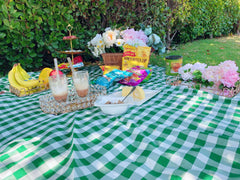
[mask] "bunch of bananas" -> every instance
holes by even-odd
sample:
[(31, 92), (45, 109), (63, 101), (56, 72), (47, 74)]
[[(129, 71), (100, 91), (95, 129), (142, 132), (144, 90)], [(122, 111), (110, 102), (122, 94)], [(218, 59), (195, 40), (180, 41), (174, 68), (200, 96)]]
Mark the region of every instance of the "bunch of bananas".
[[(8, 80), (10, 84), (10, 89), (13, 93), (19, 95), (17, 96), (22, 96), (31, 94), (38, 90), (35, 88), (39, 86), (40, 86), (40, 81), (37, 79), (33, 79), (21, 66), (19, 62), (18, 64), (14, 64), (13, 68), (9, 71), (8, 76)], [(19, 92), (16, 92), (17, 91)]]

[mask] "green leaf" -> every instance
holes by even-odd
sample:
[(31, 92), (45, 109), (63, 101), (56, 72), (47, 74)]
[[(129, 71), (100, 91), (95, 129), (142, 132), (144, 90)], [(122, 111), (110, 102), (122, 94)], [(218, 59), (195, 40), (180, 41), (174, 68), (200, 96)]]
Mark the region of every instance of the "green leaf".
[(34, 52), (32, 50), (29, 55), (31, 55), (29, 56), (33, 58), (37, 56), (38, 55)]
[(195, 87), (196, 89), (200, 90), (200, 86), (201, 88), (200, 84), (196, 84)]
[(1, 9), (4, 14), (7, 15), (8, 13), (7, 6), (4, 4), (3, 3), (1, 7), (3, 8)]
[(10, 25), (8, 19), (3, 19), (3, 23), (7, 26), (9, 27)]
[(0, 33), (0, 37), (1, 39), (5, 38), (6, 34), (4, 33)]
[(38, 16), (37, 20), (38, 24), (41, 24), (43, 22), (42, 18)]
[(52, 47), (56, 49), (58, 49), (58, 42), (55, 42), (51, 43)]
[(22, 4), (16, 4), (17, 9), (22, 11), (24, 9), (24, 5)]

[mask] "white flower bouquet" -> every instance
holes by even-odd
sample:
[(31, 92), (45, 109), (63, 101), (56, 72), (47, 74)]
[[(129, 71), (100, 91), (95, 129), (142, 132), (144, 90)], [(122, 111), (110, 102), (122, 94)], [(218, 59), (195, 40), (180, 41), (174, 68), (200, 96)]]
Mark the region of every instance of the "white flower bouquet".
[(126, 44), (137, 47), (140, 46), (147, 46), (148, 38), (147, 36), (142, 30), (136, 31), (133, 28), (120, 31), (121, 30), (116, 29), (106, 28), (104, 33), (102, 34), (97, 34), (92, 40), (88, 42), (88, 47), (94, 56), (97, 57), (104, 53), (116, 53), (123, 52), (123, 45)]

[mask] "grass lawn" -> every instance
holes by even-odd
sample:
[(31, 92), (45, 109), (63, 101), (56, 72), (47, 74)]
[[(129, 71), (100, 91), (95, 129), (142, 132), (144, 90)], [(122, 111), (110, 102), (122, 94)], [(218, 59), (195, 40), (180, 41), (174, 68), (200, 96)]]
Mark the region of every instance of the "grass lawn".
[(198, 62), (205, 63), (208, 65), (217, 65), (221, 62), (225, 61), (226, 60), (234, 60), (239, 68), (240, 66), (240, 36), (234, 35), (235, 36), (231, 36), (211, 39), (198, 40), (184, 44), (185, 45), (178, 45), (177, 50), (173, 50), (168, 53), (163, 54), (162, 56), (158, 55), (151, 55), (150, 62), (151, 64), (155, 64), (164, 68), (165, 64), (164, 58), (167, 56), (172, 55), (182, 55), (183, 57), (183, 65), (189, 63), (194, 63), (198, 61)]

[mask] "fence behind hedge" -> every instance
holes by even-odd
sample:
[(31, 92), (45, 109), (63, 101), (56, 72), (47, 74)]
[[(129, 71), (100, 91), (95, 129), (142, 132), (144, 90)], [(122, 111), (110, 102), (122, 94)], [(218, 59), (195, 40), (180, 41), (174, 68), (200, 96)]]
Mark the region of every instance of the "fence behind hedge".
[(120, 26), (140, 28), (139, 24), (152, 25), (154, 33), (160, 35), (168, 47), (174, 42), (180, 43), (189, 41), (201, 37), (213, 37), (239, 32), (240, 10), (240, 0), (167, 0), (163, 1), (155, 0), (125, 0), (121, 1), (113, 0), (71, 0), (67, 1), (59, 0), (10, 0), (6, 1), (0, 1), (0, 74), (6, 74), (11, 68), (14, 63), (20, 62), (25, 69), (33, 70), (43, 66), (49, 66), (53, 64), (52, 57), (64, 58), (66, 56), (57, 52), (69, 48), (69, 44), (61, 39), (68, 34), (66, 27), (69, 24), (74, 25), (73, 34), (79, 37), (73, 44), (75, 49), (81, 49), (85, 51), (84, 59), (88, 61), (93, 58), (87, 48), (87, 42), (97, 33), (103, 32), (105, 28), (111, 26)]

